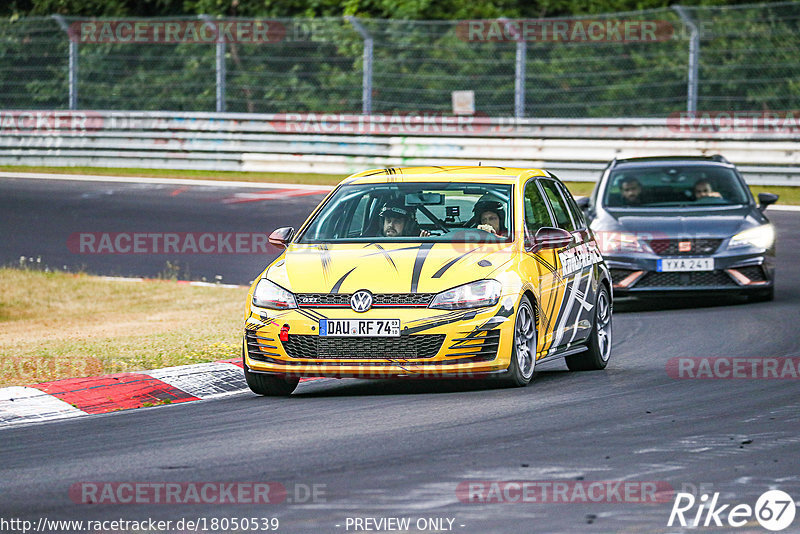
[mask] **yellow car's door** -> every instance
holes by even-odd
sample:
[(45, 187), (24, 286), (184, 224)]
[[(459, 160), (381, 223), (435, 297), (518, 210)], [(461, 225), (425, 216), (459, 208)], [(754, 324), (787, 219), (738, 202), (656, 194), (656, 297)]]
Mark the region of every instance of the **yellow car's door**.
[(536, 298), (537, 327), (537, 358), (547, 357), (553, 345), (553, 340), (557, 330), (559, 310), (562, 306), (566, 287), (564, 278), (561, 274), (561, 267), (557, 248), (534, 248), (534, 239), (540, 228), (549, 228), (555, 226), (551, 213), (537, 179), (531, 179), (526, 183), (523, 195), (523, 204), (525, 212), (524, 228), (526, 245), (522, 260), (522, 270), (533, 284), (533, 291)]
[(561, 299), (562, 304), (558, 312), (558, 317), (553, 334), (552, 348), (563, 348), (585, 340), (590, 333), (591, 329), (595, 298), (593, 280), (594, 264), (599, 256), (583, 221), (568, 202), (572, 200), (562, 184), (552, 179), (539, 179), (539, 185), (548, 203), (556, 226), (572, 235), (568, 245), (553, 250), (558, 258), (558, 273), (564, 289)]

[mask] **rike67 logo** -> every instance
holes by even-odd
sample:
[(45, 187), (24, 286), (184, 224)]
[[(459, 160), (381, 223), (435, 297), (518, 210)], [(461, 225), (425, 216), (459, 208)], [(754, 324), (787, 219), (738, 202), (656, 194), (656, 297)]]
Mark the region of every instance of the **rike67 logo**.
[(723, 527), (726, 521), (727, 526), (737, 528), (747, 525), (752, 526), (754, 518), (763, 528), (772, 531), (781, 531), (790, 526), (795, 518), (796, 506), (792, 497), (784, 491), (778, 490), (770, 490), (760, 495), (753, 508), (748, 504), (720, 504), (719, 499), (719, 492), (715, 492), (709, 499), (709, 494), (703, 494), (697, 500), (693, 494), (680, 492), (676, 494), (672, 509), (667, 526), (672, 526), (676, 524), (682, 527)]

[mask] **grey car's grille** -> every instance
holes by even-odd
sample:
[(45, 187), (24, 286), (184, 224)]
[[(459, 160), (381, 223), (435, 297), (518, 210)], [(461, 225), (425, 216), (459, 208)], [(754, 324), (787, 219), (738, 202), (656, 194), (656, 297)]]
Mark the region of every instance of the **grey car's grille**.
[(284, 349), (291, 358), (307, 358), (311, 359), (328, 358), (371, 359), (397, 359), (432, 358), (438, 353), (445, 339), (445, 334), (436, 334), (424, 335), (416, 335), (393, 337), (333, 337), (310, 335), (290, 335), (288, 341), (282, 343)]
[(612, 283), (616, 284), (623, 280), (632, 273), (637, 271), (626, 269), (610, 269), (610, 274), (612, 279)]
[(729, 275), (722, 271), (717, 270), (715, 271), (685, 272), (649, 272), (632, 287), (638, 288), (685, 288), (694, 287), (698, 288), (707, 287), (725, 287), (738, 285)]
[[(707, 255), (714, 254), (722, 243), (722, 239), (714, 238), (676, 238), (672, 239), (654, 239), (647, 241), (654, 253), (663, 256), (686, 256)], [(681, 250), (681, 243), (689, 242), (688, 250)], [(688, 248), (684, 244), (684, 249)]]
[[(373, 307), (427, 307), (430, 303), (434, 295), (433, 293), (390, 293), (388, 294), (373, 294)], [(306, 293), (296, 294), (297, 303), (299, 307), (333, 307), (349, 308), (352, 294)]]

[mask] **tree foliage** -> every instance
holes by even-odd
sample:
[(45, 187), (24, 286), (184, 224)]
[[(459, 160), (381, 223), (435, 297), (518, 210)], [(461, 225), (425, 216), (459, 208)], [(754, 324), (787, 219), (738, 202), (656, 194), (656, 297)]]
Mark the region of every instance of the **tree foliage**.
[[(417, 20), (459, 20), (502, 17), (513, 18), (533, 18), (643, 10), (668, 7), (673, 3), (669, 0), (592, 0), (588, 2), (580, 0), (492, 0), (481, 2), (472, 2), (464, 0), (209, 0), (11, 0), (0, 4), (0, 16), (10, 17), (60, 15), (91, 17), (110, 17), (133, 16), (140, 17), (179, 16), (203, 14), (223, 16), (262, 17), (337, 17), (351, 15), (367, 18)], [(745, 4), (747, 0), (688, 0), (679, 3), (686, 6), (705, 5)]]

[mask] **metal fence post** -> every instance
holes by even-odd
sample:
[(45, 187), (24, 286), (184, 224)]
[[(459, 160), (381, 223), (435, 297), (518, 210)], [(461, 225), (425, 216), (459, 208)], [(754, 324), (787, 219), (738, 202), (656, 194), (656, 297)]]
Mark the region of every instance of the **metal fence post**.
[(525, 87), (526, 65), (526, 61), (527, 43), (520, 37), (517, 41), (515, 69), (515, 118), (523, 118), (525, 115)]
[(514, 112), (515, 118), (523, 118), (525, 114), (525, 85), (527, 44), (518, 29), (508, 24), (512, 21), (504, 17), (497, 19), (504, 24), (506, 33), (516, 36), (515, 75)]
[[(226, 45), (225, 41), (217, 33), (216, 46), (215, 71), (216, 99), (216, 112), (222, 112), (226, 111), (226, 65), (225, 61)], [(210, 26), (212, 30), (216, 30), (209, 15), (199, 15), (199, 18), (205, 21)]]
[(354, 27), (361, 36), (364, 41), (363, 60), (362, 97), (362, 114), (369, 115), (372, 113), (372, 82), (373, 60), (373, 39), (371, 35), (363, 25), (354, 16), (347, 16), (346, 18)]
[(689, 15), (685, 11), (683, 6), (677, 5), (671, 6), (678, 14), (682, 20), (691, 29), (689, 56), (687, 99), (687, 110), (689, 114), (693, 115), (697, 112), (698, 90), (698, 80), (699, 58), (700, 36), (697, 26)]
[(70, 32), (69, 26), (63, 16), (54, 14), (53, 18), (67, 35), (69, 42), (68, 76), (69, 98), (69, 110), (77, 110), (78, 90), (78, 44), (77, 39), (73, 39)]

